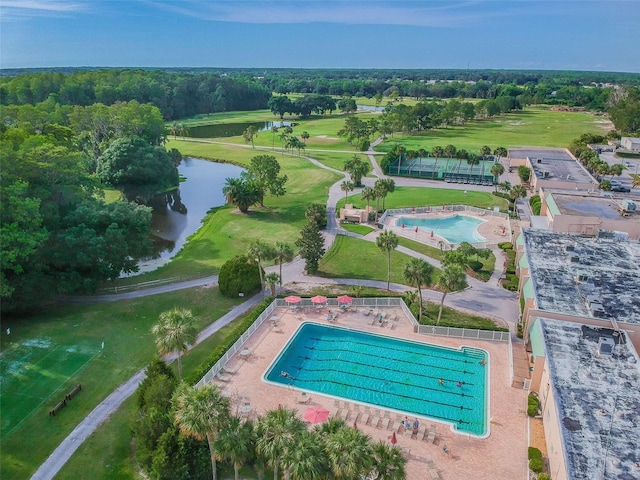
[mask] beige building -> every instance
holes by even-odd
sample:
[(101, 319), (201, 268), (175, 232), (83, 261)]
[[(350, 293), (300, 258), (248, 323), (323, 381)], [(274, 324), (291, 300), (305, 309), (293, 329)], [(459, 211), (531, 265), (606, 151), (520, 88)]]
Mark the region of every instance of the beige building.
[(620, 232), (628, 234), (629, 238), (636, 240), (640, 238), (640, 203), (632, 197), (619, 194), (605, 193), (597, 190), (591, 191), (581, 191), (546, 188), (540, 189), (541, 205), (540, 215), (546, 219), (548, 229), (565, 233), (575, 233), (585, 235), (598, 236), (600, 232)]
[(365, 209), (360, 209), (354, 208), (352, 204), (346, 204), (345, 207), (340, 209), (340, 214), (339, 218), (341, 222), (344, 221), (358, 223), (367, 223), (369, 213), (375, 211), (374, 207), (369, 207)]
[(541, 402), (551, 476), (554, 480), (595, 478), (602, 479), (640, 478), (640, 429), (629, 426), (640, 425), (640, 363), (637, 352), (640, 345), (640, 243), (599, 239), (538, 229), (525, 228), (516, 240), (517, 252), (516, 264), (520, 278), (519, 292), (523, 307), (524, 336), (530, 355), (532, 370), (529, 390), (538, 394)]
[(640, 138), (630, 137), (622, 137), (620, 142), (620, 146), (626, 150), (633, 152), (640, 152)]
[(518, 148), (509, 150), (510, 168), (515, 171), (519, 165), (523, 165), (531, 169), (530, 187), (535, 190), (545, 187), (568, 189), (592, 189), (597, 188), (598, 183), (589, 173), (571, 154), (568, 150), (555, 148)]

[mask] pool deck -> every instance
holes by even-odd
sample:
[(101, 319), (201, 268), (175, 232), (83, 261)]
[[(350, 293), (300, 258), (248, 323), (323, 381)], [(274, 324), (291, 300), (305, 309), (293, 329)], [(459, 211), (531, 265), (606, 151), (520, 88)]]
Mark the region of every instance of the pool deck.
[[(527, 479), (527, 453), (528, 437), (526, 407), (527, 391), (511, 387), (509, 347), (507, 343), (448, 338), (414, 333), (412, 325), (399, 308), (383, 307), (378, 309), (382, 314), (387, 313), (388, 322), (385, 326), (371, 325), (374, 315), (365, 315), (370, 309), (340, 312), (333, 325), (410, 340), (457, 348), (464, 345), (486, 350), (489, 354), (490, 381), (490, 431), (488, 437), (482, 439), (452, 432), (449, 425), (431, 419), (418, 417), (421, 424), (429, 428), (435, 425), (435, 439), (431, 442), (409, 437), (396, 430), (397, 446), (408, 455), (407, 480), (468, 478), (471, 471), (474, 479), (493, 479), (498, 478)], [(262, 378), (268, 367), (301, 324), (306, 321), (330, 325), (327, 320), (328, 308), (297, 311), (281, 307), (258, 329), (241, 350), (227, 365), (225, 374), (218, 377), (215, 381), (232, 402), (232, 410), (239, 415), (253, 418), (281, 405), (299, 410), (301, 418), (307, 407), (319, 405), (332, 411), (336, 411), (335, 398), (311, 392), (304, 397), (301, 390), (266, 383)], [(392, 430), (378, 428), (358, 422), (357, 427), (374, 439), (389, 441)], [(349, 402), (351, 414), (347, 424), (353, 424), (356, 402)], [(395, 421), (397, 412), (390, 412), (390, 418)], [(383, 417), (386, 411), (380, 408), (380, 413)], [(398, 320), (391, 320), (395, 314)], [(306, 403), (299, 403), (303, 398)]]
[(419, 242), (431, 245), (435, 244), (439, 241), (450, 243), (446, 238), (439, 236), (436, 231), (431, 237), (431, 232), (424, 228), (420, 228), (415, 233), (415, 227), (410, 227), (402, 228), (401, 224), (396, 223), (400, 216), (405, 217), (411, 217), (430, 220), (443, 219), (456, 216), (466, 216), (484, 221), (477, 228), (478, 234), (482, 237), (487, 244), (492, 245), (503, 242), (510, 241), (510, 226), (509, 221), (492, 215), (480, 215), (465, 211), (452, 211), (446, 210), (444, 211), (434, 208), (428, 213), (403, 214), (398, 216), (390, 216), (385, 223), (386, 227), (390, 229), (397, 234)]

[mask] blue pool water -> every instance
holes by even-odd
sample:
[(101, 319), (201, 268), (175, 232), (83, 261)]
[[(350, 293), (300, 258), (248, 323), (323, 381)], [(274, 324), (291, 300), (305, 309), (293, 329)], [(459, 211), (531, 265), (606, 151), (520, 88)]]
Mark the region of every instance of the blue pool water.
[(395, 225), (401, 226), (404, 222), (405, 228), (411, 228), (416, 227), (428, 233), (432, 232), (444, 238), (452, 244), (459, 244), (463, 242), (475, 243), (486, 241), (477, 231), (477, 227), (485, 221), (464, 215), (456, 215), (451, 217), (436, 219), (419, 218), (415, 217), (399, 217)]
[(481, 436), (486, 434), (488, 401), (486, 393), (487, 355), (485, 351), (467, 347), (457, 350), (317, 324), (306, 323), (301, 326), (264, 375), (266, 381), (294, 387), (309, 392), (317, 392), (384, 408), (450, 423), (460, 432)]

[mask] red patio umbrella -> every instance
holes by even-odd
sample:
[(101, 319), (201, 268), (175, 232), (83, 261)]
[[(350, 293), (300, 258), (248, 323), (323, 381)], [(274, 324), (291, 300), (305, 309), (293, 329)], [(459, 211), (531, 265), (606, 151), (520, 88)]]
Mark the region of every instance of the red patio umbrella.
[(415, 229), (415, 233), (418, 233), (418, 228), (416, 225)]
[(357, 423), (354, 419), (353, 428), (357, 430), (358, 426), (357, 428)]
[(326, 409), (320, 406), (314, 406), (307, 409), (304, 414), (303, 418), (307, 421), (313, 424), (321, 423), (327, 420), (329, 416), (330, 412)]
[(395, 430), (392, 434), (390, 442), (394, 445), (397, 444), (397, 440)]
[(434, 237), (434, 233), (432, 230), (430, 235), (432, 239)]
[(327, 301), (327, 297), (319, 295), (318, 295), (311, 298), (312, 303), (316, 304), (320, 304), (328, 302)]
[(337, 299), (338, 303), (352, 303), (353, 299), (353, 298), (347, 295), (340, 295), (342, 296), (338, 296)]
[(289, 303), (293, 304), (298, 303), (301, 301), (301, 297), (297, 296), (288, 296), (284, 299), (289, 305)]

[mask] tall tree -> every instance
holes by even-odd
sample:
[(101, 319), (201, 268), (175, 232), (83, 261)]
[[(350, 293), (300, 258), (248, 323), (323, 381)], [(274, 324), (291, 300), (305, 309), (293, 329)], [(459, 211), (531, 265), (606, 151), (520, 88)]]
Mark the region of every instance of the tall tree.
[(231, 416), (227, 424), (221, 429), (216, 438), (214, 444), (214, 448), (217, 453), (217, 460), (227, 460), (233, 463), (235, 480), (239, 480), (239, 473), (240, 469), (250, 458), (256, 438), (254, 426), (252, 420), (243, 420), (235, 416)]
[(243, 213), (247, 213), (250, 207), (259, 202), (263, 195), (255, 182), (244, 177), (239, 179), (227, 178), (224, 186), (223, 187), (223, 192), (228, 203), (234, 204)]
[(463, 270), (459, 265), (454, 264), (444, 268), (438, 278), (438, 286), (442, 289), (443, 293), (441, 301), (436, 325), (438, 325), (440, 321), (442, 313), (444, 302), (447, 294), (451, 292), (460, 290), (466, 287), (466, 276)]
[(345, 162), (343, 166), (344, 171), (349, 173), (356, 187), (362, 187), (362, 177), (366, 176), (369, 172), (371, 168), (370, 162), (361, 160), (356, 154), (351, 159)]
[(285, 194), (285, 185), (288, 180), (287, 175), (279, 175), (281, 166), (274, 156), (270, 155), (259, 155), (252, 158), (248, 169), (246, 175), (249, 180), (253, 181), (260, 194), (260, 204), (264, 207), (264, 195), (268, 193), (275, 196), (281, 196)]
[(305, 269), (308, 274), (314, 274), (318, 271), (319, 261), (325, 253), (324, 243), (324, 239), (316, 222), (308, 221), (302, 230), (299, 237), (295, 242), (300, 251), (300, 255), (305, 261)]
[(325, 446), (329, 460), (334, 479), (357, 479), (365, 475), (369, 474), (373, 466), (373, 450), (370, 442), (370, 438), (360, 430), (345, 426), (343, 426), (335, 432), (329, 434), (324, 438)]
[(390, 290), (390, 280), (391, 258), (391, 252), (398, 246), (399, 240), (397, 236), (393, 231), (389, 230), (384, 230), (376, 239), (376, 243), (378, 247), (382, 252), (387, 254), (388, 271), (387, 280), (387, 290)]
[(483, 160), (486, 160), (486, 157), (490, 155), (491, 155), (491, 149), (490, 147), (485, 145), (486, 146), (481, 147), (480, 152), (480, 154), (483, 158)]
[(182, 378), (181, 356), (188, 352), (190, 346), (194, 344), (197, 338), (198, 333), (195, 324), (195, 318), (190, 310), (183, 308), (174, 308), (170, 310), (163, 312), (159, 315), (159, 322), (153, 326), (151, 332), (155, 337), (157, 349), (161, 355), (173, 353), (177, 354), (177, 359), (179, 378)]
[(405, 466), (407, 461), (402, 452), (397, 446), (390, 445), (382, 441), (378, 441), (373, 444), (374, 469), (376, 480), (404, 480), (406, 476)]
[(275, 254), (273, 246), (266, 243), (259, 239), (256, 239), (249, 244), (246, 254), (251, 261), (255, 261), (258, 265), (259, 275), (260, 273), (261, 290), (264, 292), (265, 285), (263, 279), (263, 268), (262, 264), (263, 260), (274, 259)]
[(421, 288), (431, 285), (433, 273), (434, 271), (433, 266), (428, 263), (423, 259), (417, 258), (413, 258), (405, 265), (404, 277), (409, 283), (417, 289), (419, 297), (419, 321), (421, 320), (422, 310), (422, 302), (423, 304)]
[(370, 187), (364, 187), (361, 193), (361, 198), (367, 202), (367, 211), (369, 211), (370, 204), (371, 200), (375, 200), (376, 196), (374, 189)]
[(492, 165), (490, 172), (494, 177), (494, 191), (497, 192), (497, 188), (499, 177), (503, 174), (505, 170), (503, 165), (501, 163), (497, 162)]
[(341, 184), (341, 190), (345, 192), (345, 204), (346, 206), (348, 192), (353, 191), (355, 187), (353, 183), (354, 182), (347, 181), (343, 181)]
[(291, 480), (321, 480), (326, 479), (329, 472), (328, 466), (329, 462), (324, 447), (321, 437), (313, 432), (306, 431), (302, 431), (298, 436), (295, 443), (288, 444), (284, 451), (282, 457), (282, 465), (285, 473), (285, 477)]
[(266, 287), (270, 290), (271, 297), (275, 298), (276, 294), (276, 287), (280, 281), (280, 278), (278, 274), (274, 272), (272, 272), (265, 275), (265, 283)]
[(274, 480), (278, 480), (278, 473), (285, 453), (289, 451), (306, 428), (305, 424), (297, 416), (297, 411), (281, 406), (276, 409), (269, 411), (257, 421), (257, 435), (256, 448), (259, 453), (267, 459), (267, 463), (273, 468), (274, 474)]
[(257, 135), (257, 129), (254, 125), (250, 125), (244, 130), (243, 134), (243, 138), (246, 144), (247, 143), (251, 143), (253, 149), (254, 148), (255, 148), (254, 140)]
[(279, 267), (279, 274), (280, 286), (282, 286), (282, 266), (283, 262), (290, 262), (294, 257), (294, 251), (293, 247), (289, 244), (282, 242), (276, 242), (274, 250), (274, 258), (278, 261)]
[(517, 203), (518, 199), (522, 198), (526, 198), (527, 192), (526, 188), (522, 185), (516, 185), (511, 188), (509, 194), (514, 203), (513, 212), (515, 213), (517, 209)]
[(494, 151), (493, 153), (499, 162), (500, 160), (500, 159), (507, 156), (508, 154), (508, 152), (506, 148), (504, 147), (497, 147)]
[(174, 410), (174, 419), (181, 432), (185, 435), (200, 439), (206, 438), (209, 446), (212, 468), (213, 480), (217, 480), (215, 441), (219, 431), (227, 425), (230, 414), (229, 400), (221, 395), (219, 388), (212, 384), (206, 384), (199, 388), (182, 383), (174, 394), (173, 402)]

